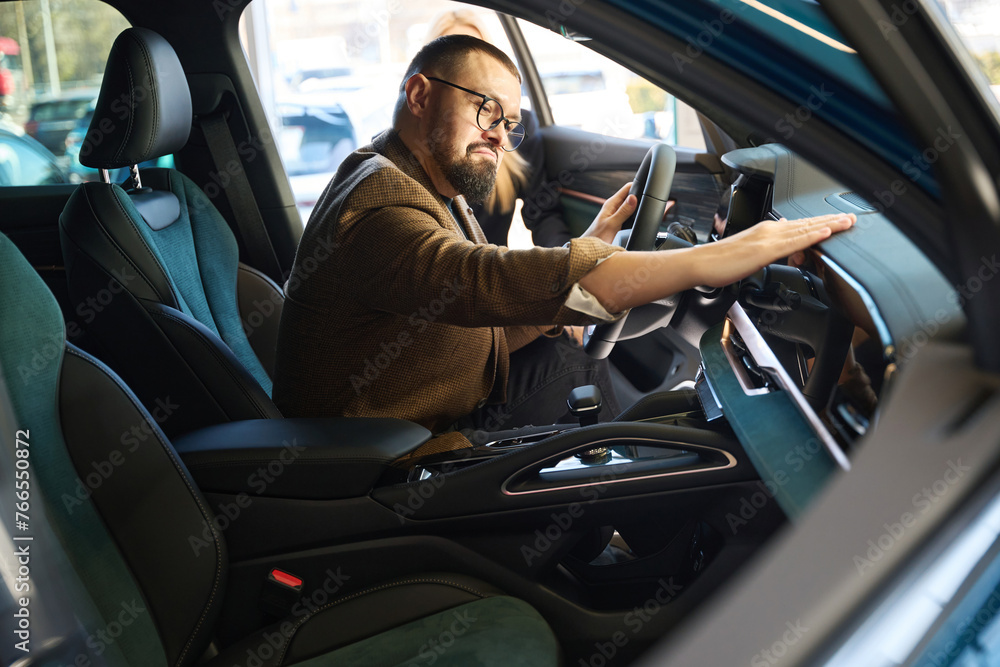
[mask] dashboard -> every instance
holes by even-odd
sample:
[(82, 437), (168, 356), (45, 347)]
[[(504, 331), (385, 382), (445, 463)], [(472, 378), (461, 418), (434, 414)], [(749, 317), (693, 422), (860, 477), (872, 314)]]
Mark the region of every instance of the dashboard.
[(724, 322), (708, 330), (699, 342), (702, 364), (695, 386), (708, 419), (726, 418), (770, 492), (791, 518), (801, 512), (833, 471), (850, 469), (850, 452), (877, 423), (880, 404), (890, 397), (895, 370), (931, 338), (957, 338), (966, 325), (955, 290), (920, 251), (887, 220), (881, 207), (848, 190), (782, 146), (771, 144), (727, 153), (721, 160), (734, 174), (726, 208), (717, 216), (711, 236), (719, 239), (747, 228), (762, 219), (800, 218), (840, 212), (855, 213), (859, 220), (852, 230), (832, 237), (808, 253), (802, 266), (775, 264), (740, 282)]

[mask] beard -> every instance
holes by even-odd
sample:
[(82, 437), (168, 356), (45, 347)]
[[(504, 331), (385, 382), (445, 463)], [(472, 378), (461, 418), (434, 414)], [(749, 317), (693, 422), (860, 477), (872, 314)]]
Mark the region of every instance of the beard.
[(438, 128), (434, 128), (428, 138), (428, 145), (433, 159), (445, 177), (454, 188), (465, 197), (466, 201), (472, 204), (480, 204), (485, 202), (492, 192), (496, 181), (498, 161), (491, 162), (471, 157), (473, 151), (484, 147), (497, 154), (497, 149), (487, 141), (468, 146), (463, 156), (456, 157), (445, 144), (443, 132)]

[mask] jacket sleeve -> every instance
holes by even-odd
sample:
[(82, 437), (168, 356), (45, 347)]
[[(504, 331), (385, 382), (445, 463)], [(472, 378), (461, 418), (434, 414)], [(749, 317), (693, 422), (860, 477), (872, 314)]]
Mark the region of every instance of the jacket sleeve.
[[(431, 195), (405, 202), (400, 193), (405, 189), (371, 176), (357, 186), (344, 205), (337, 227), (336, 269), (344, 289), (370, 307), (418, 319), (471, 327), (521, 325), (587, 324), (592, 318), (564, 306), (570, 288), (602, 259), (621, 249), (594, 238), (573, 239), (570, 248), (535, 248), (520, 250), (468, 241), (441, 224), (435, 216), (440, 205)], [(373, 206), (369, 203), (382, 201), (387, 205)]]

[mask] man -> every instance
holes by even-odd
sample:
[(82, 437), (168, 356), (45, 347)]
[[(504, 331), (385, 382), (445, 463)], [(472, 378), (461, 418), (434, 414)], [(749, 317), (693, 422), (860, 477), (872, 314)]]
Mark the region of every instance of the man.
[[(564, 248), (514, 250), (487, 244), (465, 201), (480, 201), (490, 193), (500, 160), (519, 141), (520, 77), (514, 64), (498, 49), (474, 37), (452, 35), (429, 42), (413, 59), (404, 78), (394, 116), (394, 127), (346, 159), (319, 201), (301, 240), (290, 279), (279, 334), (274, 400), (286, 416), (390, 416), (412, 420), (440, 433), (477, 410), (481, 427), (484, 409), (509, 405), (510, 354), (557, 326), (609, 321), (624, 310), (700, 285), (726, 285), (852, 225), (853, 217), (842, 215), (799, 221), (766, 221), (731, 239), (688, 249), (655, 253), (625, 252), (608, 244), (637, 205), (626, 184), (608, 200), (587, 232)], [(554, 404), (565, 400), (566, 390), (545, 376), (533, 387), (523, 382), (517, 402)], [(516, 419), (498, 420), (495, 429), (517, 426)], [(620, 289), (631, 276), (650, 276), (646, 281), (630, 281), (630, 290)]]

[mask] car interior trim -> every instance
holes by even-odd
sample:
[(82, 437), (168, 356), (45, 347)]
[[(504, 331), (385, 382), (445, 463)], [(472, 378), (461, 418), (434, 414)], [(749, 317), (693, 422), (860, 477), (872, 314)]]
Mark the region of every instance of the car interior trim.
[[(628, 441), (644, 441), (660, 445), (669, 444), (677, 445), (678, 450), (710, 453), (724, 459), (725, 463), (690, 469), (670, 471), (620, 478), (603, 479), (593, 482), (561, 485), (555, 484), (549, 488), (522, 490), (513, 490), (509, 488), (512, 482), (521, 476), (548, 464), (573, 454), (572, 450), (535, 462), (520, 469), (505, 480), (501, 487), (501, 492), (508, 497), (604, 486), (614, 484), (710, 472), (734, 468), (737, 464), (736, 458), (730, 453), (718, 448), (675, 441), (649, 438), (629, 437)], [(613, 447), (615, 442), (620, 442), (620, 438), (602, 438), (574, 448), (581, 451), (603, 447)], [(607, 462), (588, 466), (596, 470), (613, 464), (611, 458)]]
[[(785, 369), (753, 324), (739, 303), (734, 303), (727, 315), (746, 344), (748, 350), (760, 367), (770, 372), (786, 392), (793, 403), (815, 432), (833, 459), (845, 472), (851, 469), (850, 461), (806, 400)], [(732, 365), (732, 358), (727, 354)]]
[(874, 300), (867, 290), (831, 258), (824, 253), (818, 252), (820, 261), (846, 283), (850, 286), (862, 301), (877, 331), (884, 354), (887, 360), (894, 360), (895, 354), (895, 345), (887, 325)]

